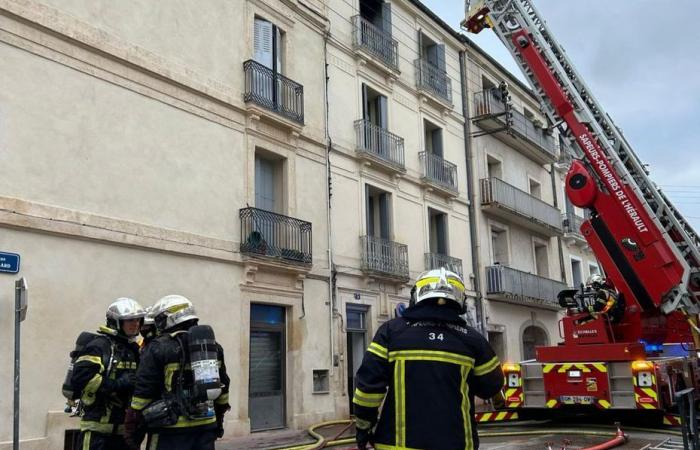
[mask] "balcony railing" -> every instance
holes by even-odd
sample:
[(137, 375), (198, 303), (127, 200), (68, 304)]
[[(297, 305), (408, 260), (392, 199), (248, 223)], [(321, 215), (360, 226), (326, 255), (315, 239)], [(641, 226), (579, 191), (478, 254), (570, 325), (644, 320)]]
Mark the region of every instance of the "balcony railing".
[(445, 71), (440, 69), (422, 58), (414, 60), (416, 75), (416, 80), (418, 89), (424, 90), (441, 98), (451, 104), (452, 102), (452, 93), (451, 80)]
[(301, 124), (304, 122), (304, 89), (302, 85), (291, 80), (263, 65), (253, 60), (244, 61), (245, 83), (245, 89), (244, 98), (245, 102), (251, 102)]
[(241, 237), (240, 252), (270, 257), (279, 258), (283, 260), (310, 265), (312, 261), (312, 223), (268, 211), (250, 207), (240, 209), (239, 215), (241, 222)]
[(405, 280), (409, 279), (408, 254), (408, 250), (407, 245), (398, 243), (374, 236), (361, 236), (362, 270), (366, 272), (375, 273), (398, 279)]
[(563, 229), (565, 233), (569, 233), (579, 235), (581, 235), (580, 228), (583, 223), (585, 219), (571, 212), (567, 213), (563, 216)]
[(357, 120), (355, 124), (357, 139), (357, 151), (366, 153), (400, 170), (405, 170), (404, 149), (404, 139), (392, 133), (387, 130), (373, 124), (367, 120)]
[[(512, 126), (510, 130), (515, 135), (532, 143), (548, 154), (552, 158), (556, 158), (557, 150), (555, 139), (541, 128), (536, 126), (533, 122), (522, 113), (512, 108), (509, 108), (513, 118)], [(485, 118), (490, 117), (499, 122), (504, 128), (506, 125), (506, 106), (501, 96), (498, 87), (474, 93), (473, 115), (472, 119), (481, 120)]]
[(446, 269), (459, 274), (462, 279), (463, 277), (463, 267), (461, 259), (441, 254), (433, 253), (425, 253), (425, 266), (427, 270), (437, 269), (444, 266)]
[(421, 163), (423, 176), (426, 181), (439, 185), (452, 192), (458, 192), (457, 169), (456, 165), (445, 160), (441, 157), (428, 152), (420, 152), (419, 156)]
[(480, 179), (481, 187), (481, 205), (494, 205), (508, 210), (526, 219), (534, 221), (560, 233), (562, 232), (561, 213), (558, 209), (535, 197), (497, 178), (491, 178)]
[(353, 44), (355, 48), (363, 49), (376, 58), (380, 60), (392, 69), (398, 71), (399, 66), (398, 49), (398, 41), (392, 38), (391, 34), (374, 25), (364, 18), (359, 15), (352, 16), (353, 32)]
[(569, 287), (564, 283), (521, 271), (502, 265), (486, 266), (487, 294), (492, 298), (512, 303), (553, 309), (560, 309), (557, 299), (557, 293)]

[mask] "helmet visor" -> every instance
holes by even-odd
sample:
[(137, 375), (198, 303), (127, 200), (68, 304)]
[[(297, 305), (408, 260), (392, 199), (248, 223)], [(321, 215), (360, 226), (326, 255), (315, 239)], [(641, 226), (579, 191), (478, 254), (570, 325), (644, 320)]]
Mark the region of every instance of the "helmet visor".
[(436, 276), (425, 277), (416, 282), (416, 301), (418, 302), (430, 298), (444, 298), (459, 302), (463, 299), (465, 290), (464, 284), (458, 277), (448, 274), (444, 277)]

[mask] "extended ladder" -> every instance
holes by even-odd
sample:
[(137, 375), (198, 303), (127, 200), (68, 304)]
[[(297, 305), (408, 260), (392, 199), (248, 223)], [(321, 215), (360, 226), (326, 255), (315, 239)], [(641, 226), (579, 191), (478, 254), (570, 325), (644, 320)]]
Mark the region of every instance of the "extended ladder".
[[(557, 42), (530, 0), (486, 0), (479, 3), (488, 8), (488, 20), (498, 37), (508, 49), (529, 81), (545, 113), (552, 124), (562, 125), (562, 120), (527, 63), (523, 59), (512, 38), (513, 34), (522, 30), (527, 31), (574, 107), (578, 120), (587, 125), (598, 140), (621, 179), (635, 192), (643, 205), (684, 267), (682, 283), (670, 298), (665, 299), (663, 309), (667, 313), (680, 308), (696, 315), (700, 310), (700, 292), (695, 288), (700, 280), (700, 240), (696, 232), (672, 204), (664, 193), (651, 181), (645, 168), (620, 131), (592, 94), (561, 46)], [(569, 144), (575, 141), (567, 128), (559, 126), (564, 141)], [(574, 156), (581, 158), (583, 152), (575, 145), (569, 145), (574, 151)], [(465, 4), (468, 11), (471, 1), (467, 0)]]

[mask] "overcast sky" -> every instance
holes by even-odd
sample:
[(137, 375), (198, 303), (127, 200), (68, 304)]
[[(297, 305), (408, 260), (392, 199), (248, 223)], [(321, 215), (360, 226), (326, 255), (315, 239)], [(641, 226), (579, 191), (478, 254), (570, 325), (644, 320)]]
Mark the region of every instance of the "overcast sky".
[[(660, 2), (648, 0), (534, 0), (535, 5), (599, 102), (622, 130), (640, 159), (649, 165), (652, 179), (662, 187), (691, 224), (700, 233), (700, 122), (700, 27), (696, 24), (700, 13), (700, 0), (669, 0)], [(511, 71), (524, 80), (510, 55), (491, 30), (485, 30), (469, 37)], [(457, 30), (463, 17), (464, 6), (461, 0), (421, 0)]]

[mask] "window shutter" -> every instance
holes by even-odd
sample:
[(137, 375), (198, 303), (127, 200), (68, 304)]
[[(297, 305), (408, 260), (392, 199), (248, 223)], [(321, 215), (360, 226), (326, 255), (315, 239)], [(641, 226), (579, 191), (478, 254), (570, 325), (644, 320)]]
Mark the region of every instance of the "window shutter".
[(367, 224), (366, 222), (367, 234), (369, 236), (375, 236), (374, 225), (374, 204), (373, 197), (371, 197), (368, 184), (366, 186), (365, 192), (366, 202), (366, 218)]
[(377, 97), (377, 106), (379, 110), (379, 126), (384, 129), (388, 129), (388, 106), (387, 97), (381, 95)]
[(439, 44), (436, 46), (437, 50), (436, 52), (437, 56), (437, 67), (442, 71), (446, 71), (446, 66), (445, 45), (443, 44)]
[(448, 255), (447, 246), (447, 225), (446, 221), (447, 217), (445, 214), (440, 214), (436, 216), (437, 240), (437, 254)]
[(362, 116), (364, 120), (369, 120), (369, 111), (368, 98), (367, 85), (363, 83), (362, 84)]
[(417, 33), (418, 52), (419, 58), (423, 59), (424, 58), (423, 39), (423, 35), (422, 30), (419, 29)]
[(444, 153), (443, 152), (443, 138), (441, 129), (435, 129), (431, 131), (432, 147), (432, 152), (434, 155), (442, 157)]
[(390, 230), (389, 216), (388, 193), (382, 193), (379, 197), (380, 223), (380, 237), (386, 239), (390, 239)]
[(382, 28), (387, 34), (392, 35), (392, 21), (391, 4), (385, 1), (382, 5)]
[(273, 70), (273, 24), (260, 18), (255, 18), (254, 27), (254, 60), (259, 63)]

